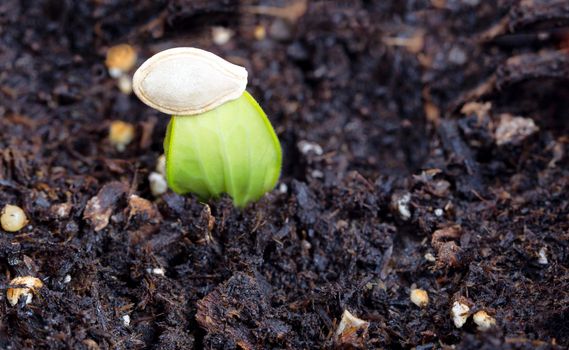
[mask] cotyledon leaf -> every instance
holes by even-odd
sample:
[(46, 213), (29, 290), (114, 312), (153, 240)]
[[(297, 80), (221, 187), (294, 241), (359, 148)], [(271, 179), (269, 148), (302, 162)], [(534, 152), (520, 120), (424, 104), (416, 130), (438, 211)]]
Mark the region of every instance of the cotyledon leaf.
[(188, 116), (173, 116), (168, 126), (164, 146), (166, 157), (166, 175), (169, 187), (179, 194), (194, 193), (203, 200), (218, 197), (224, 193), (230, 195), (237, 207), (243, 207), (248, 203), (256, 200), (275, 186), (280, 174), (282, 158), (281, 149), (278, 139), (265, 113), (249, 93), (245, 91), (238, 99), (226, 103), (212, 110), (198, 115)]

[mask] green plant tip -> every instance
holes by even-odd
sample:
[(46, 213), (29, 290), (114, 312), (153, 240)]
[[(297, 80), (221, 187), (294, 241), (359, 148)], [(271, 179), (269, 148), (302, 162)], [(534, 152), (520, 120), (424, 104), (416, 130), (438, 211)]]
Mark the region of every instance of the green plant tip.
[(266, 115), (251, 95), (245, 91), (239, 98), (225, 103), (216, 108), (201, 114), (190, 116), (172, 116), (164, 143), (166, 158), (166, 176), (169, 187), (178, 194), (194, 193), (202, 200), (216, 198), (225, 193), (232, 197), (235, 206), (242, 208), (249, 203), (257, 200), (276, 185), (280, 174), (282, 159), (281, 148), (277, 137)]

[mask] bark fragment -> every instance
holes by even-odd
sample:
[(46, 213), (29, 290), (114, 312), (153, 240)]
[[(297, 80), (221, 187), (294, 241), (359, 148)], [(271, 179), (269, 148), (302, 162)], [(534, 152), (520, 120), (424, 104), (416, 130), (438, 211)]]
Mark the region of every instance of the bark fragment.
[(97, 195), (91, 198), (88, 202), (83, 215), (83, 218), (89, 222), (95, 231), (99, 231), (107, 227), (111, 215), (115, 206), (121, 198), (125, 195), (128, 190), (128, 185), (121, 182), (114, 181), (104, 185)]

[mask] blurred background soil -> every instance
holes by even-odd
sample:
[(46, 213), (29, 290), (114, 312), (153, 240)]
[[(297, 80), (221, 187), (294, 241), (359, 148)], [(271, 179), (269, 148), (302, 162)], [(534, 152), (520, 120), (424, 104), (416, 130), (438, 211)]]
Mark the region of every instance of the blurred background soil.
[[(561, 348), (569, 347), (569, 167), (567, 162), (569, 113), (569, 8), (566, 1), (406, 0), (282, 1), (256, 0), (91, 0), (3, 0), (0, 4), (0, 205), (14, 204), (24, 208), (31, 223), (18, 233), (0, 232), (0, 349), (233, 349), (408, 348), (510, 349)], [(158, 51), (177, 46), (193, 46), (211, 51), (249, 69), (249, 90), (265, 109), (282, 143), (284, 167), (276, 189), (241, 212), (226, 198), (205, 203), (169, 192), (154, 198), (147, 181), (159, 158), (168, 117), (148, 108), (107, 72), (105, 60), (108, 49), (117, 44), (130, 44), (138, 54), (137, 65)], [(4, 299), (11, 278), (31, 275), (44, 282), (29, 305), (10, 306)], [(455, 327), (449, 312), (455, 300), (468, 304), (471, 313), (484, 309), (497, 324), (485, 333), (469, 318), (462, 328)], [(135, 126), (135, 138), (121, 153), (108, 140), (110, 124), (118, 119)], [(336, 334), (344, 310), (369, 323), (352, 334)], [(430, 303), (422, 309), (409, 300), (411, 289), (426, 289)]]

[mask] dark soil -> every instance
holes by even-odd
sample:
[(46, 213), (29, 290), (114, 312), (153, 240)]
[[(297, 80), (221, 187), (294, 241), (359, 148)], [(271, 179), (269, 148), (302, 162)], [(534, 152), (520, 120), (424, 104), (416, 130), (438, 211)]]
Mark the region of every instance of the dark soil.
[[(2, 0), (0, 6), (0, 205), (15, 204), (25, 209), (31, 223), (19, 233), (0, 232), (0, 349), (313, 349), (339, 347), (386, 348), (532, 349), (569, 347), (569, 122), (569, 8), (566, 1), (400, 0), (309, 1), (306, 12), (292, 1), (218, 0), (138, 0), (126, 1)], [(170, 192), (157, 199), (151, 195), (147, 178), (160, 154), (168, 118), (119, 91), (103, 65), (108, 47), (122, 43), (132, 44), (139, 53), (139, 63), (158, 51), (178, 45), (205, 48), (249, 69), (249, 90), (266, 110), (280, 138), (285, 156), (278, 188), (240, 212), (227, 198), (203, 204), (191, 196), (183, 197)], [(497, 326), (486, 332), (479, 331), (471, 318), (458, 330), (449, 315), (453, 302), (460, 299), (471, 305), (471, 311), (485, 310), (496, 319)], [(5, 291), (11, 278), (32, 275), (45, 282), (30, 304), (8, 305)], [(137, 139), (120, 153), (106, 139), (112, 120), (123, 120), (137, 125)], [(344, 309), (369, 323), (369, 328), (353, 334), (353, 344), (342, 344), (335, 334)], [(507, 138), (497, 132), (506, 114), (532, 119), (540, 131), (526, 134), (515, 126)], [(224, 46), (212, 43), (211, 26), (226, 26), (236, 33)], [(411, 303), (409, 293), (414, 286), (428, 291), (430, 303), (424, 310)], [(257, 13), (268, 5), (281, 7), (289, 18)], [(259, 24), (267, 29), (267, 38), (258, 41), (253, 34)], [(95, 208), (90, 200), (96, 196), (104, 208)], [(162, 267), (164, 276), (152, 271)]]

